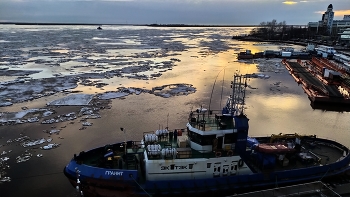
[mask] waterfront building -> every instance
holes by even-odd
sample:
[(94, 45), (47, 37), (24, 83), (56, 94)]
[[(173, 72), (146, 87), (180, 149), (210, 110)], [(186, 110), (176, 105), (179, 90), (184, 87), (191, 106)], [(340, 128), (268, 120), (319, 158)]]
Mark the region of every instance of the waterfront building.
[(343, 43), (348, 44), (346, 45), (350, 46), (350, 28), (345, 29), (342, 33), (339, 33), (340, 37), (340, 41)]
[(334, 17), (333, 6), (331, 3), (327, 8), (326, 12), (322, 15), (322, 19), (320, 21), (316, 22), (310, 22), (308, 23), (308, 27), (309, 31), (314, 33), (317, 34), (336, 36), (347, 28), (350, 28), (350, 15), (344, 15), (343, 19), (341, 20), (334, 20)]
[(322, 24), (325, 28), (326, 26), (326, 31), (329, 32), (330, 35), (331, 33), (333, 22), (334, 17), (333, 6), (334, 5), (330, 4), (327, 9), (327, 10), (322, 16)]

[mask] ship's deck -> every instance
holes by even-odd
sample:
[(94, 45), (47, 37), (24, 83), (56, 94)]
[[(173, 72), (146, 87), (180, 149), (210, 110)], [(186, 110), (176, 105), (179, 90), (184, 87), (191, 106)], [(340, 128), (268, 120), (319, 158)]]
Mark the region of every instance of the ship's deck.
[(303, 168), (315, 166), (322, 166), (333, 163), (341, 159), (347, 153), (339, 147), (338, 147), (333, 144), (330, 144), (322, 142), (307, 140), (301, 140), (301, 148), (300, 153), (290, 153), (285, 155), (286, 160), (280, 161), (276, 153), (275, 157), (275, 164), (273, 167), (268, 165), (263, 165), (261, 161), (251, 156), (249, 160), (247, 161), (250, 165), (256, 172), (260, 172), (267, 173), (278, 170), (290, 170)]
[[(139, 169), (144, 158), (144, 151), (146, 150), (148, 160), (175, 159), (204, 158), (214, 158), (219, 156), (223, 157), (238, 154), (233, 151), (220, 149), (215, 152), (202, 153), (189, 147), (189, 144), (182, 144), (179, 139), (186, 139), (185, 135), (171, 138), (168, 137), (160, 138), (156, 144), (160, 145), (161, 149), (171, 149), (176, 148), (176, 155), (169, 154), (165, 155), (160, 151), (156, 154), (150, 154), (147, 148), (142, 148), (139, 142), (129, 142), (126, 148), (123, 143), (120, 143), (99, 148), (86, 152), (81, 156), (76, 158), (83, 164), (95, 167), (114, 169)], [(302, 140), (301, 149), (300, 153), (305, 153), (304, 158), (301, 157), (299, 153), (289, 153), (284, 156), (287, 158), (288, 162), (280, 160), (278, 154), (268, 154), (276, 160), (270, 165), (252, 154), (244, 161), (252, 168), (253, 171), (267, 173), (278, 170), (288, 170), (316, 166), (325, 165), (336, 162), (345, 155), (345, 151), (331, 144), (323, 143), (313, 143), (309, 140)], [(260, 143), (267, 142), (271, 138), (260, 138), (262, 139), (257, 138)], [(216, 154), (220, 151), (220, 155)]]
[(176, 148), (177, 155), (173, 156), (174, 155), (163, 156), (160, 154), (152, 154), (151, 151), (146, 150), (148, 154), (147, 153), (148, 157), (149, 160), (170, 159), (180, 159), (201, 158), (214, 158), (219, 156), (220, 155), (221, 157), (237, 155), (231, 150), (221, 150), (209, 152), (201, 152), (191, 148), (190, 147), (188, 143), (188, 139), (186, 135), (182, 136), (178, 136), (177, 138), (169, 139), (166, 138), (161, 140), (157, 142), (162, 148), (167, 148), (170, 150), (174, 148)]
[[(142, 159), (145, 150), (146, 152), (148, 160), (173, 159), (205, 158), (214, 158), (219, 156), (218, 151), (221, 157), (232, 155), (238, 155), (234, 151), (224, 150), (219, 150), (215, 152), (201, 152), (193, 149), (189, 147), (187, 135), (185, 135), (174, 137), (169, 137), (169, 135), (164, 136), (158, 138), (160, 139), (155, 143), (151, 143), (148, 145), (159, 145), (163, 149), (167, 149), (169, 150), (176, 149), (176, 154), (174, 155), (169, 154), (165, 155), (160, 151), (150, 151), (146, 148), (148, 144), (145, 144), (144, 149), (138, 141), (128, 142), (128, 144), (125, 148), (124, 143), (120, 143), (112, 145), (107, 145), (104, 147), (97, 148), (84, 153), (82, 157), (79, 156), (79, 161), (83, 164), (95, 167), (115, 169), (136, 169), (140, 166), (136, 166)], [(123, 154), (126, 152), (128, 154)]]

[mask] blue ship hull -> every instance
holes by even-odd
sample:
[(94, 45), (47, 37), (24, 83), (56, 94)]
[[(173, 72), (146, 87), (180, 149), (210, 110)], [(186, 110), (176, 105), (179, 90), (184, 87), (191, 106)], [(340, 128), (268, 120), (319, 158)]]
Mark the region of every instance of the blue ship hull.
[[(274, 171), (267, 173), (255, 173), (247, 175), (235, 175), (204, 179), (182, 180), (169, 180), (153, 181), (141, 180), (138, 170), (132, 170), (110, 169), (94, 167), (82, 164), (78, 164), (76, 160), (72, 159), (70, 163), (65, 167), (64, 172), (74, 187), (79, 185), (85, 196), (108, 196), (112, 195), (123, 196), (147, 196), (150, 194), (153, 196), (161, 196), (165, 195), (176, 196), (185, 196), (193, 193), (198, 194), (202, 193), (204, 194), (227, 195), (255, 190), (270, 188), (272, 187), (289, 185), (306, 182), (322, 180), (327, 177), (335, 176), (349, 170), (350, 155), (348, 154), (337, 162), (322, 166), (314, 166), (296, 169), (292, 170)], [(346, 147), (336, 142), (319, 138), (316, 140), (327, 143), (330, 143), (348, 150)], [(80, 184), (77, 183), (78, 173)], [(251, 153), (247, 151), (247, 156)]]

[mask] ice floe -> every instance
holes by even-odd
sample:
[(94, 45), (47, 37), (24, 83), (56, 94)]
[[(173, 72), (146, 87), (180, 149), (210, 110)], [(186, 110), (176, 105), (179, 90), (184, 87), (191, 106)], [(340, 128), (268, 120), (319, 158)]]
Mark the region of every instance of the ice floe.
[(39, 148), (41, 149), (46, 150), (48, 150), (59, 147), (61, 145), (56, 143), (55, 143), (51, 143), (45, 146)]
[(7, 106), (12, 104), (10, 103), (17, 103), (37, 99), (45, 96), (49, 96), (58, 92), (75, 88), (77, 87), (77, 79), (69, 76), (61, 77), (43, 79), (30, 79), (25, 83), (21, 81), (11, 81), (1, 82), (2, 87), (0, 94), (0, 101), (6, 98), (10, 98), (9, 102), (0, 102), (0, 106)]
[(0, 182), (10, 182), (11, 180), (11, 178), (9, 177), (4, 177), (0, 176)]
[(52, 129), (50, 130), (43, 130), (44, 133), (47, 133), (51, 135), (52, 134), (59, 134), (61, 130), (57, 129)]
[(39, 145), (44, 143), (47, 141), (43, 138), (40, 138), (42, 139), (31, 141), (27, 141), (22, 143), (21, 145), (24, 147), (29, 147)]
[(13, 105), (13, 103), (11, 102), (2, 102), (1, 104), (0, 102), (0, 107), (9, 106)]
[(278, 73), (283, 72), (287, 69), (283, 66), (281, 66), (281, 59), (276, 58), (272, 59), (267, 59), (269, 60), (263, 59), (258, 59), (254, 60), (254, 63), (258, 64), (256, 66), (259, 70), (261, 72), (273, 72)]
[[(109, 91), (101, 94), (97, 94), (97, 100), (94, 100), (95, 94), (71, 94), (67, 96), (47, 103), (48, 106), (78, 106), (101, 105), (100, 108), (82, 108), (79, 115), (90, 115), (84, 118), (89, 119), (93, 119), (100, 118), (100, 115), (96, 112), (100, 109), (106, 108), (98, 100), (108, 100), (118, 98), (124, 98), (131, 94), (139, 95), (142, 93), (147, 93), (152, 94), (166, 98), (174, 96), (183, 95), (187, 95), (195, 92), (196, 88), (189, 84), (170, 84), (166, 85), (155, 87), (150, 90), (139, 88), (135, 88), (131, 87), (127, 88), (123, 87), (119, 87), (117, 91)], [(24, 110), (17, 112), (6, 112), (0, 113), (0, 125), (7, 125), (29, 123), (41, 122), (43, 124), (50, 124), (73, 120), (77, 118), (75, 112), (70, 113), (49, 118), (44, 118), (52, 116), (55, 112), (54, 110), (45, 108), (41, 109), (29, 109), (25, 106)], [(32, 116), (33, 113), (36, 116)], [(28, 116), (28, 118), (24, 118)]]
[(37, 122), (39, 121), (39, 117), (35, 116), (33, 117), (25, 118), (26, 116), (30, 116), (33, 114), (43, 114), (40, 116), (44, 116), (54, 113), (49, 109), (27, 109), (22, 111), (16, 112), (6, 112), (0, 113), (0, 125), (9, 124), (20, 124), (29, 122), (30, 123)]
[(67, 106), (78, 105), (78, 106), (89, 105), (89, 104), (92, 99), (94, 95), (90, 94), (74, 94), (70, 95), (67, 95), (69, 96), (56, 100), (52, 101), (47, 103), (47, 105), (63, 105)]
[(168, 85), (159, 86), (155, 87), (150, 90), (137, 88), (126, 88), (122, 87), (118, 88), (118, 91), (112, 91), (100, 94), (99, 94), (98, 98), (101, 99), (109, 99), (122, 98), (127, 96), (131, 94), (135, 94), (138, 95), (142, 93), (147, 93), (152, 94), (166, 98), (168, 98), (174, 96), (183, 95), (187, 95), (196, 92), (196, 88), (194, 87), (190, 84), (166, 84)]
[(129, 93), (121, 92), (107, 92), (99, 95), (99, 99), (106, 99), (104, 100), (119, 98), (124, 97), (128, 95), (129, 95)]
[(27, 152), (23, 154), (24, 155), (18, 156), (16, 158), (16, 163), (20, 163), (25, 162), (31, 159), (32, 155), (32, 154)]
[(168, 84), (170, 85), (165, 85), (153, 88), (152, 91), (154, 95), (159, 96), (166, 98), (168, 98), (172, 96), (183, 95), (188, 95), (188, 94), (196, 92), (196, 88), (189, 84)]
[[(58, 143), (52, 143), (53, 139), (51, 138), (46, 138), (48, 139), (43, 138), (39, 139), (31, 140), (29, 136), (20, 133), (20, 137), (13, 139), (8, 139), (7, 141), (7, 145), (9, 146), (14, 143), (18, 143), (21, 147), (26, 148), (30, 148), (25, 150), (22, 154), (16, 157), (14, 157), (16, 163), (21, 163), (26, 162), (30, 160), (33, 158), (33, 154), (31, 152), (32, 150), (37, 149), (35, 146), (42, 145), (46, 143), (48, 143), (45, 145), (37, 148), (39, 148), (43, 150), (48, 150), (56, 148), (60, 146), (60, 144)], [(6, 174), (6, 170), (10, 168), (10, 166), (8, 163), (10, 160), (10, 156), (7, 155), (13, 151), (11, 150), (3, 150), (0, 154), (0, 182), (7, 182), (12, 181), (10, 177), (3, 176)], [(36, 153), (35, 156), (39, 158), (44, 156), (43, 155), (42, 153)], [(64, 138), (59, 138), (62, 139)]]
[(92, 126), (93, 123), (88, 122), (86, 121), (87, 122), (82, 122), (82, 125), (85, 126)]

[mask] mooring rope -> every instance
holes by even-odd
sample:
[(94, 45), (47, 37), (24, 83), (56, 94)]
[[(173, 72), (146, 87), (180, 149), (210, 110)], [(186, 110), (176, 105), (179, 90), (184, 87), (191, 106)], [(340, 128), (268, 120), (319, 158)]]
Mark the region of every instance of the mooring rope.
[(139, 183), (135, 180), (133, 176), (132, 175), (130, 176), (139, 187), (150, 197), (152, 197), (152, 195), (151, 195), (146, 191), (144, 189), (140, 184), (139, 186)]

